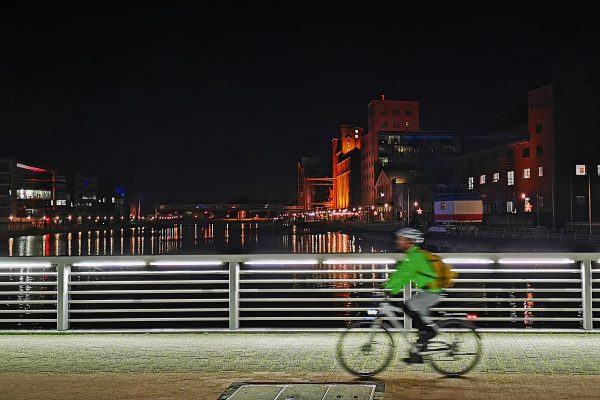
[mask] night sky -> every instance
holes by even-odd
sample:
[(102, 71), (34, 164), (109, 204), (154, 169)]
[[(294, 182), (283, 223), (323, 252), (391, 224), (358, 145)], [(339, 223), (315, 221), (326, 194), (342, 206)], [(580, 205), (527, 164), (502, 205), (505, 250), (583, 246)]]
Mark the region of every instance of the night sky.
[(479, 2), (461, 2), (461, 7), (440, 2), (317, 2), (282, 2), (278, 5), (260, 2), (246, 5), (192, 6), (170, 2), (124, 2), (119, 6), (85, 2), (85, 8), (63, 8), (30, 1), (21, 6), (0, 6), (0, 158), (13, 158), (67, 173), (79, 172), (125, 185), (132, 195), (141, 190), (145, 207), (151, 210), (157, 202), (229, 202), (243, 195), (259, 200), (292, 201), (296, 185), (296, 163), (303, 156), (318, 156), (329, 162), (331, 139), (337, 136), (340, 124), (356, 124), (366, 128), (367, 104), (384, 93), (387, 99), (420, 100), (422, 127), (427, 130), (482, 131), (513, 106), (529, 89), (554, 80), (580, 76), (600, 66), (600, 40), (594, 8), (577, 2), (497, 3), (498, 9), (478, 9)]

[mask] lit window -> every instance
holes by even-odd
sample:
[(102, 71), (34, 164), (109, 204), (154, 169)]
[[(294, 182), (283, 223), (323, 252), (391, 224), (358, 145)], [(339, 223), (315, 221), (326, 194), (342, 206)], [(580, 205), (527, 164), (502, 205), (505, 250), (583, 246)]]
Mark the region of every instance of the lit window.
[(440, 205), (440, 209), (442, 210), (446, 210), (447, 208), (447, 202), (445, 201), (441, 201)]
[(408, 121), (407, 120), (405, 124), (406, 128), (410, 128), (411, 124), (412, 123)]
[(355, 134), (358, 134), (360, 132), (358, 131), (360, 130), (356, 129), (354, 130)]
[(526, 179), (530, 178), (530, 168), (525, 168), (523, 171), (523, 178)]
[(507, 201), (506, 204), (506, 212), (509, 213), (513, 213), (514, 211), (513, 202), (511, 201)]
[(474, 177), (469, 177), (468, 180), (468, 189), (472, 190), (473, 188), (474, 190)]
[(597, 165), (597, 171), (599, 177), (600, 175), (600, 165)]
[(486, 175), (481, 175), (480, 178), (480, 185), (482, 185), (486, 183)]
[(359, 137), (359, 135), (357, 134), (355, 134), (355, 139), (358, 139)]
[(540, 166), (539, 168), (538, 166), (538, 177), (542, 177), (544, 176), (543, 171), (544, 173), (543, 169), (544, 168)]
[(508, 171), (507, 174), (507, 183), (510, 187), (510, 185), (514, 185), (514, 171)]
[(540, 122), (536, 124), (536, 132), (537, 134), (541, 134), (543, 129), (543, 124)]
[(500, 177), (500, 173), (494, 173), (493, 176), (493, 182), (495, 183), (499, 181)]

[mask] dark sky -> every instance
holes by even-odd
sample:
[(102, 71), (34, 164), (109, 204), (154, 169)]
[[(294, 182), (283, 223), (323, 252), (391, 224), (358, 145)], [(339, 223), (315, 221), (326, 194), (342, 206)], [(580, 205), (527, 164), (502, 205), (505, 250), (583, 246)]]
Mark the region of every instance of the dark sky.
[(337, 136), (340, 123), (366, 126), (368, 102), (385, 92), (386, 99), (420, 100), (423, 128), (430, 130), (478, 131), (489, 125), (529, 89), (550, 81), (586, 72), (600, 65), (600, 43), (593, 3), (567, 2), (495, 2), (498, 8), (477, 8), (486, 2), (382, 2), (319, 2), (254, 3), (245, 5), (178, 5), (174, 2), (125, 2), (121, 5), (83, 2), (86, 8), (63, 8), (30, 1), (18, 6), (0, 6), (0, 158), (14, 158), (66, 172), (79, 172), (126, 185), (131, 194), (140, 190), (149, 209), (156, 202), (226, 202), (243, 195), (259, 199), (291, 200), (296, 186), (296, 162), (304, 155), (329, 156), (331, 138)]

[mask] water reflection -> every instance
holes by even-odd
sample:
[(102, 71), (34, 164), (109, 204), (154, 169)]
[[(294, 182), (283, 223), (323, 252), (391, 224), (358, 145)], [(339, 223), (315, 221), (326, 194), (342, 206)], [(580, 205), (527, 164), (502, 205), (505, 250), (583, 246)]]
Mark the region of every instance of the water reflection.
[[(176, 225), (156, 228), (148, 227), (113, 230), (92, 230), (70, 233), (62, 233), (8, 238), (0, 249), (0, 256), (50, 256), (167, 254), (232, 253), (354, 253), (363, 251), (359, 240), (353, 236), (337, 232), (312, 233), (308, 230), (294, 228), (284, 230), (270, 225), (254, 223), (228, 223), (219, 224)], [(390, 251), (387, 249), (368, 246), (371, 252)]]

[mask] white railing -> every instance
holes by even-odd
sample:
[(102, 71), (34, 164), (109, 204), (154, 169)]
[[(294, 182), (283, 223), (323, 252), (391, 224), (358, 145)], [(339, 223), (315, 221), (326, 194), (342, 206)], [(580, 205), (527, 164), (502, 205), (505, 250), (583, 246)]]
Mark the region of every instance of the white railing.
[[(362, 254), (214, 255), (172, 256), (0, 258), (0, 329), (114, 330), (141, 329), (215, 329), (340, 328), (354, 321), (367, 318), (367, 310), (377, 306), (374, 292), (379, 291), (403, 254), (382, 253)], [(600, 324), (600, 254), (590, 253), (513, 254), (501, 253), (441, 254), (460, 273), (455, 286), (447, 290), (447, 296), (434, 310), (478, 314), (477, 325), (493, 329), (571, 329), (592, 330)], [(399, 300), (410, 297), (413, 291), (407, 286)]]

